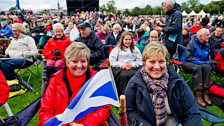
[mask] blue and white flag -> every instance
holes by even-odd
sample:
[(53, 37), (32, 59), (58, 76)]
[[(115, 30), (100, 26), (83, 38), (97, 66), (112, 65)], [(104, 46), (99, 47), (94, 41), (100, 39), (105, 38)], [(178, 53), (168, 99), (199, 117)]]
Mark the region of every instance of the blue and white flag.
[(78, 93), (74, 98), (72, 101), (62, 114), (57, 115), (48, 120), (45, 124), (45, 126), (56, 126), (69, 123), (79, 119), (86, 115), (87, 114), (103, 106), (110, 104), (118, 107), (120, 106), (116, 88), (112, 74), (111, 69), (105, 69), (100, 71), (94, 76), (86, 82)]

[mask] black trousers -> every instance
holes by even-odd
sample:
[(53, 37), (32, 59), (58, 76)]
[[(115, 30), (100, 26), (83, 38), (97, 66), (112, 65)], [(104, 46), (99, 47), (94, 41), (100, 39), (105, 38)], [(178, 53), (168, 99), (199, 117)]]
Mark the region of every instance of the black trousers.
[(112, 68), (112, 70), (114, 77), (118, 93), (119, 96), (123, 94), (124, 94), (125, 89), (129, 81), (136, 72), (138, 69), (139, 68), (133, 68), (129, 70), (124, 69), (116, 67), (117, 68)]
[(192, 74), (192, 79), (193, 87), (195, 91), (197, 90), (201, 91), (209, 88), (209, 84), (211, 79), (211, 66), (209, 64), (205, 64), (199, 65), (187, 62), (184, 62), (182, 65), (183, 70), (184, 68), (184, 72), (186, 69), (186, 72)]

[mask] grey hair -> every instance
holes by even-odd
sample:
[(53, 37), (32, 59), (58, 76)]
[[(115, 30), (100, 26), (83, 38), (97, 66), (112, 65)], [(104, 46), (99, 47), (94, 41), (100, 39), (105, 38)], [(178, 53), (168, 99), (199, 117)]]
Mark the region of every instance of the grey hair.
[(164, 0), (165, 3), (172, 6), (173, 7), (176, 2), (175, 0)]
[(57, 23), (53, 25), (53, 29), (54, 31), (57, 30), (62, 30), (64, 33), (64, 28), (62, 24), (61, 23)]
[(206, 31), (210, 31), (208, 29), (204, 28), (200, 29), (197, 33), (197, 36), (198, 38), (202, 35), (206, 33)]

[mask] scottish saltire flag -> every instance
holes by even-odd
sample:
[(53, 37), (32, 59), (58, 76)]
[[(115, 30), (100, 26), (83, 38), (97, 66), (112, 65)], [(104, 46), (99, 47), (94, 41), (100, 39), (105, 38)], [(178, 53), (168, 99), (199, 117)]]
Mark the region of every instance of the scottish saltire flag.
[(19, 0), (16, 0), (16, 9), (20, 9), (21, 11), (20, 4)]
[(85, 83), (79, 92), (74, 98), (72, 101), (62, 114), (57, 115), (48, 120), (45, 124), (45, 126), (56, 126), (69, 123), (79, 119), (86, 115), (87, 114), (105, 105), (106, 105), (110, 104), (118, 107), (120, 106), (116, 88), (112, 74), (111, 69), (103, 69)]

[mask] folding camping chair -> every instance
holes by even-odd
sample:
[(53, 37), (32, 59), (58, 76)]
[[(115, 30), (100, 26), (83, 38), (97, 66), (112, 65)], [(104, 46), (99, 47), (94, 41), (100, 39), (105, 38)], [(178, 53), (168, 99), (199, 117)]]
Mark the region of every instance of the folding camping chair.
[(182, 56), (186, 54), (185, 53), (186, 47), (182, 46), (183, 45), (178, 44), (176, 50), (176, 52), (175, 53), (170, 61), (172, 64), (177, 73), (180, 73), (181, 71), (181, 75), (185, 80), (187, 84), (190, 80), (190, 74), (187, 74), (182, 67), (183, 62), (181, 60)]

